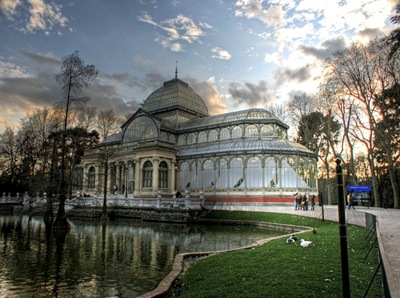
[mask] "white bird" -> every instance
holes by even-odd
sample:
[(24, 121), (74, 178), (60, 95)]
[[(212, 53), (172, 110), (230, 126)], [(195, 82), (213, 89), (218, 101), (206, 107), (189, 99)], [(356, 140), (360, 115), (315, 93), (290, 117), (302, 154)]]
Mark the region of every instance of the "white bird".
[(312, 243), (312, 241), (306, 241), (303, 239), (301, 239), (300, 242), (300, 246), (303, 247), (309, 247)]

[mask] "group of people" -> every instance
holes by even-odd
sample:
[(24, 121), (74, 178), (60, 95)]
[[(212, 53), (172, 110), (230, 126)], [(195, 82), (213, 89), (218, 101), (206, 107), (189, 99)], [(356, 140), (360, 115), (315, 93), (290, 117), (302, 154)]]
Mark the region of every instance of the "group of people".
[[(294, 196), (295, 210), (302, 210), (307, 211), (309, 207), (309, 195), (306, 193), (303, 194), (305, 195), (302, 195), (298, 193), (297, 192)], [(315, 196), (314, 194), (311, 198), (311, 210), (314, 210), (315, 208)]]

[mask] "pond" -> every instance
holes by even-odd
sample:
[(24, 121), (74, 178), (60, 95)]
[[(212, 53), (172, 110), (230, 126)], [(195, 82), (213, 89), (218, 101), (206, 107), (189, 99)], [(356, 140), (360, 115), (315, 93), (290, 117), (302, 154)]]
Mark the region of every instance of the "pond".
[(39, 217), (1, 215), (0, 220), (0, 297), (135, 297), (155, 289), (159, 283), (171, 270), (175, 255), (185, 252), (212, 251), (231, 249), (248, 245), (262, 239), (277, 236), (279, 232), (251, 226), (213, 225), (195, 225), (143, 222), (135, 220), (120, 220), (104, 222), (93, 220), (77, 220), (69, 219), (72, 228), (65, 237), (56, 236), (52, 231), (51, 226), (47, 224)]

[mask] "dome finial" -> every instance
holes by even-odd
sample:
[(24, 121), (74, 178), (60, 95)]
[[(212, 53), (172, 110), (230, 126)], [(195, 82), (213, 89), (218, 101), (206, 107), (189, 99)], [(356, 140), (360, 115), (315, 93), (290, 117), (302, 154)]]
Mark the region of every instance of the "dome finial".
[(176, 61), (176, 65), (175, 76), (176, 80), (178, 77), (178, 65), (177, 67), (178, 61)]

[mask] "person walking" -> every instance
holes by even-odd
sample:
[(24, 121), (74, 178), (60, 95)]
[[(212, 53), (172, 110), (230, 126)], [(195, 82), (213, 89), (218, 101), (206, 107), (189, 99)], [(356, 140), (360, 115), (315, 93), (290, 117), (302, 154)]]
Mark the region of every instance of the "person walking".
[(354, 202), (353, 193), (351, 193), (353, 192), (349, 193), (347, 197), (348, 199), (348, 209), (349, 209), (353, 208), (355, 211)]
[(315, 210), (315, 195), (313, 195), (311, 199), (311, 210)]

